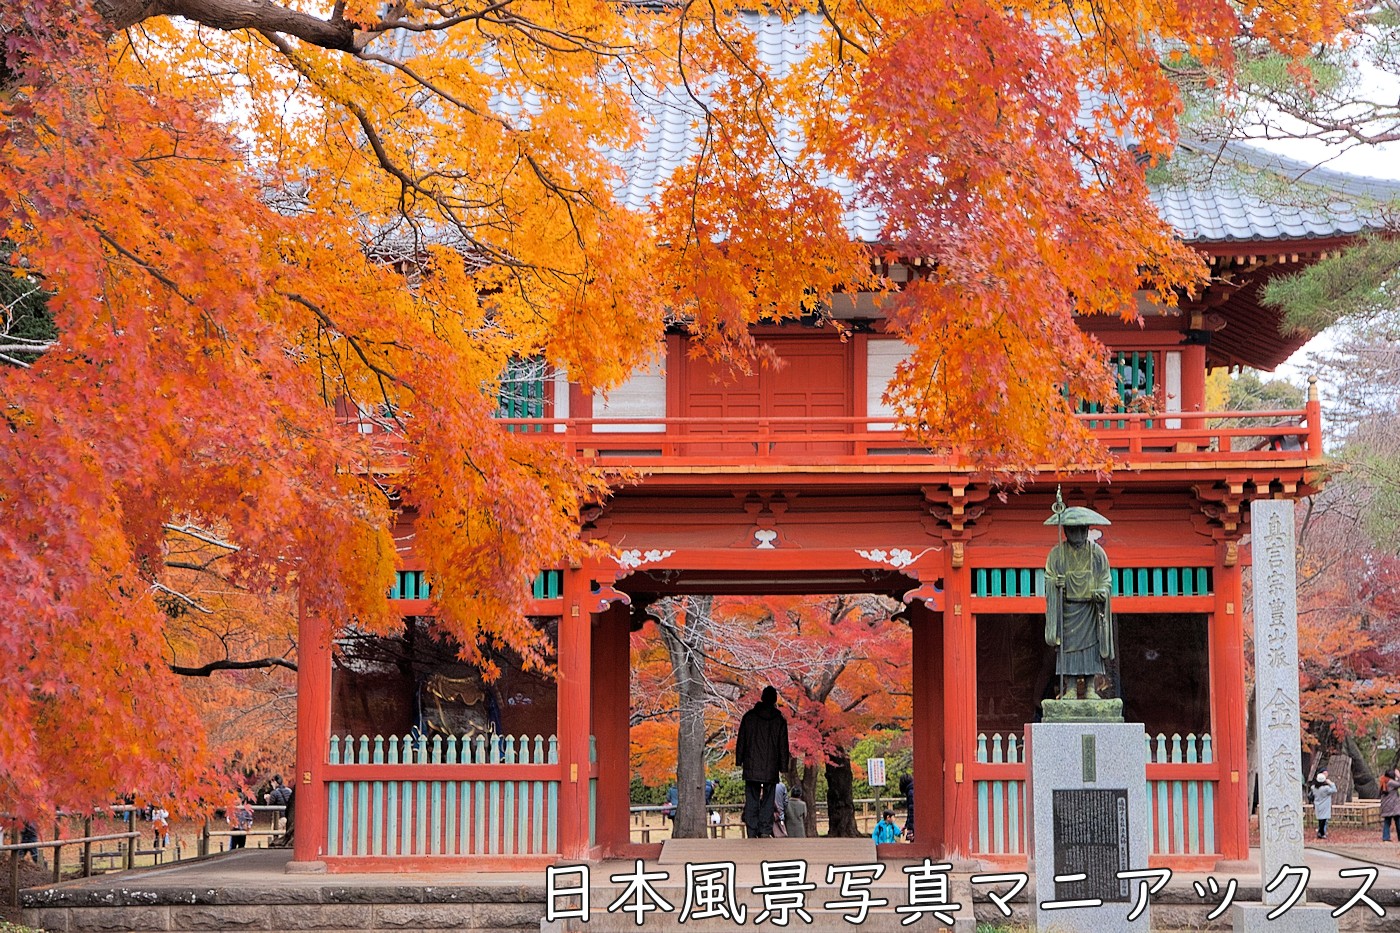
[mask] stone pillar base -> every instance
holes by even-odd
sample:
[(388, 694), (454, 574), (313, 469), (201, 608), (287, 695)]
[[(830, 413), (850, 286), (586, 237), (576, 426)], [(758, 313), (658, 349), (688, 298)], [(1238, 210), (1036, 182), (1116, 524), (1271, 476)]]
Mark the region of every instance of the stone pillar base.
[(1267, 915), (1273, 910), (1273, 906), (1258, 904), (1236, 904), (1232, 910), (1232, 922), (1234, 933), (1338, 933), (1337, 919), (1331, 916), (1332, 907), (1319, 904), (1299, 904), (1292, 907), (1287, 912), (1272, 920), (1267, 919)]
[(1242, 860), (1232, 859), (1221, 859), (1216, 862), (1213, 869), (1216, 873), (1240, 876), (1259, 876), (1261, 872), (1261, 866), (1257, 860), (1246, 859)]
[(288, 862), (285, 867), (285, 873), (292, 874), (323, 874), (327, 872), (327, 866), (325, 862), (320, 860), (306, 861), (298, 861), (294, 860)]
[[(1083, 720), (1030, 724), (1026, 749), (1028, 788), (1027, 840), (1033, 880), (1028, 896), (1036, 930), (1064, 933), (1148, 933), (1149, 917), (1147, 910), (1131, 922), (1128, 918), (1143, 880), (1118, 880), (1116, 872), (1147, 869), (1151, 846), (1146, 786), (1146, 741), (1142, 725)], [(1071, 709), (1122, 701), (1044, 701), (1047, 716), (1052, 703)], [(1075, 903), (1074, 907), (1045, 908), (1046, 903)], [(1101, 899), (1099, 907), (1078, 903)]]

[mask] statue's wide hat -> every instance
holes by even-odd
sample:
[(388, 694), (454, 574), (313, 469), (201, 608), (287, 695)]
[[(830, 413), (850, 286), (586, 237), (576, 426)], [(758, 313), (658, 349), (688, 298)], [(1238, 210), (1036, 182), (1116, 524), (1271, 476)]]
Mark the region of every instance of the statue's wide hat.
[(1111, 525), (1110, 520), (1094, 510), (1081, 506), (1075, 506), (1056, 510), (1043, 524), (1047, 525), (1072, 526)]

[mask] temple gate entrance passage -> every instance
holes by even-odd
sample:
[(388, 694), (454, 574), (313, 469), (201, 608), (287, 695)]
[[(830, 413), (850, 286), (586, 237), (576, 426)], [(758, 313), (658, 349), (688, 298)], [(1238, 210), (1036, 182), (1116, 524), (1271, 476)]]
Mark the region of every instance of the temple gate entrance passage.
[[(869, 750), (853, 762), (851, 752), (866, 737), (898, 760), (897, 772), (906, 778), (912, 768), (911, 620), (895, 595), (911, 588), (908, 579), (892, 573), (804, 575), (738, 571), (724, 574), (704, 573), (702, 583), (684, 572), (635, 576), (639, 586), (664, 585), (665, 591), (631, 592), (631, 774), (635, 804), (667, 804), (664, 815), (655, 806), (633, 810), (631, 842), (708, 838), (744, 840), (756, 834), (870, 836), (876, 814), (853, 809), (852, 797), (870, 797), (867, 789), (853, 794), (852, 783), (861, 779)], [(745, 825), (775, 807), (744, 809), (747, 771), (738, 760), (740, 725), (769, 687), (776, 691), (776, 707), (761, 712), (764, 723), (782, 717), (791, 769), (761, 740), (756, 757), (780, 771), (761, 780), (783, 783), (775, 806), (782, 812), (789, 795), (803, 796), (807, 821), (793, 814), (774, 828)], [(873, 578), (891, 591), (870, 592)], [(897, 780), (882, 793), (891, 804)], [(698, 583), (706, 593), (690, 592)]]

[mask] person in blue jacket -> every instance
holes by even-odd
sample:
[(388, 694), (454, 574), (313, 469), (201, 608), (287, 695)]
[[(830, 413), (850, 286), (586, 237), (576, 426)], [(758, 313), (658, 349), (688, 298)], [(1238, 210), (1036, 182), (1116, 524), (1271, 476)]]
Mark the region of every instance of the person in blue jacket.
[(878, 844), (893, 843), (898, 840), (900, 831), (894, 819), (895, 815), (893, 810), (885, 810), (881, 819), (876, 825), (872, 834), (872, 839)]

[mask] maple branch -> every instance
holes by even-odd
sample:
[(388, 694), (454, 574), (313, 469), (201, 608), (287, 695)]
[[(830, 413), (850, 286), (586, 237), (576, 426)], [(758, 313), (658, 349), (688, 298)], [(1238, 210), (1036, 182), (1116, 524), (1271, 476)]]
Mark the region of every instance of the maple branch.
[(418, 72), (407, 63), (399, 59), (386, 55), (361, 51), (356, 54), (357, 59), (370, 63), (378, 63), (399, 71), (415, 83), (433, 93), (462, 110), (480, 118), (493, 121), (509, 132), (517, 132), (516, 127), (502, 116), (474, 106), (443, 88)]
[(197, 611), (206, 614), (211, 615), (215, 614), (214, 611), (206, 607), (188, 595), (180, 592), (158, 582), (153, 582), (151, 585), (153, 589), (164, 593), (186, 604)]
[[(406, 218), (408, 214), (407, 194), (411, 193), (422, 197), (437, 207), (443, 217), (460, 236), (467, 250), (499, 265), (514, 268), (522, 265), (515, 258), (482, 241), (473, 234), (472, 226), (461, 217), (464, 209), (488, 207), (492, 205), (456, 202), (426, 186), (421, 178), (416, 178), (392, 159), (376, 124), (362, 105), (337, 93), (333, 100), (351, 114), (363, 132), (378, 165), (387, 173), (398, 181), (401, 187), (400, 204)], [(279, 35), (264, 31), (262, 37), (281, 52), (291, 66), (308, 81), (319, 84), (315, 69), (309, 66), (289, 43)], [(424, 176), (430, 178), (439, 173), (434, 172)]]
[(195, 301), (184, 293), (175, 282), (159, 270), (120, 244), (102, 228), (95, 228), (100, 239), (121, 255), (127, 258), (185, 302), (191, 306), (195, 305)]
[(239, 546), (214, 537), (209, 533), (197, 527), (188, 525), (177, 526), (167, 523), (162, 526), (165, 530), (189, 536), (205, 543), (232, 551), (237, 551), (241, 550)]
[(198, 667), (191, 667), (173, 664), (168, 665), (169, 669), (177, 675), (193, 677), (209, 677), (214, 671), (235, 670), (250, 670), (280, 667), (293, 671), (297, 671), (297, 662), (280, 657), (269, 657), (254, 660), (238, 661), (228, 659), (210, 662)]
[(157, 16), (178, 16), (211, 28), (227, 31), (258, 30), (290, 35), (308, 43), (329, 50), (351, 52), (357, 51), (357, 42), (367, 41), (364, 34), (357, 38), (355, 25), (339, 15), (327, 20), (264, 0), (94, 0), (94, 7), (114, 31), (121, 31)]
[[(841, 46), (848, 45), (858, 50), (862, 55), (869, 57), (869, 51), (863, 46), (850, 37), (837, 21), (829, 6), (824, 0), (820, 0), (818, 4), (818, 11), (834, 32)], [(844, 61), (844, 53), (838, 48), (837, 58)]]
[[(331, 331), (343, 337), (365, 366), (379, 378), (387, 399), (387, 388), (383, 384), (384, 380), (403, 386), (411, 392), (415, 391), (412, 385), (393, 373), (370, 361), (358, 338), (339, 329), (326, 312), (317, 305), (298, 293), (282, 292), (284, 297), (310, 310)], [(398, 422), (396, 415), (394, 420)]]
[(424, 32), (444, 30), (466, 22), (487, 19), (489, 14), (506, 6), (512, 0), (504, 0), (504, 2), (490, 5), (479, 11), (468, 13), (447, 12), (450, 8), (442, 4), (424, 4), (423, 8), (431, 11), (444, 18), (431, 22), (418, 22), (400, 17), (401, 7), (389, 10), (378, 27), (389, 29), (401, 29), (411, 32)]
[[(196, 563), (191, 561), (175, 560), (166, 560), (163, 566), (173, 569), (185, 569), (203, 573), (212, 573), (209, 569), (214, 562), (227, 556), (227, 554), (215, 554), (203, 563)], [(226, 578), (218, 574), (212, 574), (218, 579), (224, 582), (229, 582)]]

